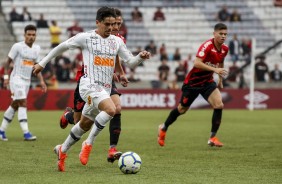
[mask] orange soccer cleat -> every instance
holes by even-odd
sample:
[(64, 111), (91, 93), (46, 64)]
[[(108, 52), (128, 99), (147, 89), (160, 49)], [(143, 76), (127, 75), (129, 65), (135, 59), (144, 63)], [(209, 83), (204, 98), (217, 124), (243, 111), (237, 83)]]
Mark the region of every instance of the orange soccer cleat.
[(217, 137), (213, 137), (208, 140), (208, 145), (213, 146), (211, 147), (215, 146), (218, 147), (222, 147), (223, 146), (223, 142), (222, 144)]
[(163, 125), (159, 125), (158, 134), (158, 142), (160, 146), (164, 146), (165, 145), (165, 141), (166, 131), (162, 130)]
[(63, 130), (64, 129), (68, 126), (69, 123), (67, 119), (66, 120), (66, 115), (71, 112), (72, 112), (72, 108), (71, 107), (67, 107), (64, 112), (60, 119), (60, 126)]
[(108, 152), (108, 154), (107, 161), (113, 163), (114, 161), (119, 159), (122, 154), (122, 152), (118, 151), (115, 147), (111, 147)]
[(86, 165), (88, 162), (89, 156), (92, 149), (92, 145), (88, 144), (84, 141), (82, 144), (82, 148), (80, 153), (79, 156), (81, 164)]
[(58, 156), (58, 162), (57, 160), (58, 169), (59, 171), (64, 172), (65, 170), (65, 159), (67, 158), (67, 154), (62, 152), (61, 149), (62, 146), (61, 145), (57, 145), (54, 149), (55, 154)]

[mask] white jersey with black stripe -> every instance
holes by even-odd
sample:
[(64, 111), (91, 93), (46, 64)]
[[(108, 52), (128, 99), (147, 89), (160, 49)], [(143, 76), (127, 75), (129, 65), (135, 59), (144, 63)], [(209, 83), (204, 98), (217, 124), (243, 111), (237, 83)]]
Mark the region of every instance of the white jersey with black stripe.
[(88, 32), (80, 33), (66, 41), (66, 43), (69, 49), (80, 48), (82, 51), (84, 67), (84, 77), (89, 79), (90, 84), (98, 84), (104, 87), (107, 92), (110, 91), (116, 60), (116, 56), (118, 55), (125, 61), (129, 61), (133, 56), (131, 52), (127, 49), (122, 39), (116, 36), (112, 35), (106, 38), (103, 38), (93, 30)]
[(32, 47), (30, 47), (23, 41), (21, 42), (15, 43), (12, 47), (8, 55), (8, 57), (12, 59), (14, 64), (13, 66), (13, 70), (11, 74), (11, 77), (19, 76), (19, 77), (30, 80), (33, 67), (34, 64), (39, 62), (39, 58), (40, 46), (35, 44), (32, 45)]

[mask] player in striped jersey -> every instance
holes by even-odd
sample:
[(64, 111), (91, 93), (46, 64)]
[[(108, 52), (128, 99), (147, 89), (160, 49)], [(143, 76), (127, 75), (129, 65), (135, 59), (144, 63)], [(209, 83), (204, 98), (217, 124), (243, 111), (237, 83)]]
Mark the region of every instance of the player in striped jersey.
[[(110, 147), (108, 151), (107, 161), (112, 163), (116, 160), (118, 160), (122, 153), (116, 149), (116, 147), (118, 143), (121, 130), (121, 105), (120, 96), (121, 94), (119, 93), (114, 80), (112, 82), (112, 87), (110, 96), (114, 103), (116, 107), (116, 113), (112, 119), (111, 118), (109, 126), (110, 138)], [(85, 103), (81, 97), (80, 98), (79, 89), (79, 81), (82, 75), (83, 75), (83, 71), (79, 70), (76, 75), (76, 79), (78, 82), (77, 86), (74, 93), (74, 109), (70, 108), (72, 107), (67, 107), (60, 120), (60, 127), (64, 129), (65, 128), (66, 128), (68, 124), (75, 124), (80, 120), (81, 114), (83, 108)], [(126, 42), (125, 38), (121, 35), (119, 34), (119, 30), (121, 26), (122, 22), (123, 24), (122, 14), (120, 10), (115, 8), (116, 16), (116, 23), (113, 29), (112, 34), (117, 36), (121, 38), (125, 44)], [(121, 80), (123, 86), (126, 87), (128, 82), (128, 81), (123, 70), (121, 70), (122, 74), (121, 73), (119, 77), (124, 80)], [(117, 62), (120, 66), (119, 58), (117, 55)], [(119, 67), (122, 69), (122, 66)]]
[[(14, 44), (9, 52), (8, 57), (6, 68), (6, 72), (4, 84), (6, 86), (9, 84), (12, 96), (12, 103), (5, 112), (3, 120), (0, 129), (0, 139), (4, 141), (8, 140), (5, 133), (14, 116), (16, 111), (18, 111), (18, 120), (20, 123), (21, 128), (24, 134), (24, 140), (30, 141), (32, 140), (36, 140), (36, 136), (34, 136), (30, 133), (28, 128), (27, 113), (27, 109), (26, 105), (27, 101), (27, 97), (29, 90), (31, 81), (31, 77), (33, 65), (39, 61), (40, 46), (33, 43), (36, 38), (36, 27), (33, 25), (27, 25), (24, 30), (24, 36), (25, 40)], [(45, 83), (41, 74), (38, 77), (43, 91), (46, 92), (47, 88)], [(13, 64), (13, 69), (10, 75), (8, 75), (7, 70), (12, 62)]]
[[(193, 68), (187, 75), (183, 83), (182, 90), (182, 96), (178, 107), (172, 110), (164, 123), (159, 126), (158, 142), (160, 146), (164, 146), (165, 142), (165, 138), (168, 128), (172, 123), (176, 121), (177, 117), (185, 113), (196, 98), (200, 94), (205, 98), (214, 109), (213, 113), (211, 133), (210, 137), (208, 141), (208, 145), (220, 147), (224, 145), (215, 137), (218, 130), (221, 122), (223, 105), (221, 94), (218, 88), (223, 88), (222, 81), (222, 77), (226, 76), (228, 72), (224, 68), (224, 59), (228, 52), (228, 47), (223, 43), (226, 39), (227, 35), (227, 27), (224, 23), (219, 23), (214, 26), (214, 38), (208, 40), (201, 45), (197, 53)], [(217, 86), (213, 78), (214, 73), (219, 74), (219, 81)]]
[[(80, 78), (79, 92), (81, 97), (86, 103), (83, 109), (81, 119), (77, 124), (73, 126), (69, 135), (62, 145), (58, 145), (53, 149), (58, 156), (58, 171), (65, 171), (65, 160), (67, 156), (67, 152), (73, 144), (75, 144), (81, 137), (84, 134), (91, 129), (88, 138), (83, 142), (81, 152), (79, 156), (82, 164), (86, 165), (93, 145), (96, 138), (106, 125), (108, 121), (112, 119), (116, 112), (116, 107), (110, 97), (110, 94), (112, 86), (111, 84), (116, 64), (116, 56), (119, 55), (129, 67), (135, 67), (146, 59), (150, 59), (150, 53), (146, 51), (140, 52), (137, 56), (133, 56), (131, 52), (126, 47), (123, 41), (118, 37), (111, 35), (112, 30), (115, 23), (116, 14), (113, 8), (103, 7), (97, 11), (96, 21), (97, 29), (92, 31), (78, 34), (75, 36), (62, 43), (52, 50), (50, 52), (40, 63), (34, 66), (34, 73), (37, 74), (43, 69), (50, 60), (65, 51), (72, 48), (79, 48), (82, 50), (84, 66), (84, 75)], [(120, 68), (118, 66), (116, 69), (119, 74)]]

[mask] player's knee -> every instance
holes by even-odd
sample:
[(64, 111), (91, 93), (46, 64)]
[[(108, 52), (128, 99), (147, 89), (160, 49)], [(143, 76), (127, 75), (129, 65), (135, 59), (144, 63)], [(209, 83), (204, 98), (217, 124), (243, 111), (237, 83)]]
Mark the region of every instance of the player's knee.
[(180, 106), (178, 107), (178, 111), (181, 115), (186, 113), (188, 109), (188, 108)]
[(116, 113), (116, 107), (114, 106), (112, 107), (108, 107), (105, 111), (107, 114), (113, 117)]
[(116, 113), (114, 114), (120, 114), (121, 112), (121, 105), (120, 104), (116, 104)]
[(216, 109), (223, 109), (224, 105), (223, 102), (219, 101), (221, 102), (218, 102), (214, 104), (213, 103), (213, 108)]

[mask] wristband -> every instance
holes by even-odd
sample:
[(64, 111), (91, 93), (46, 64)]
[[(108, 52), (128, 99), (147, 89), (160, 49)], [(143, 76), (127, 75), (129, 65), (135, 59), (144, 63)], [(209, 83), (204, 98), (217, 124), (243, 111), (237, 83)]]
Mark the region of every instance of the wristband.
[(5, 80), (9, 79), (9, 75), (5, 75), (3, 76), (4, 80)]

